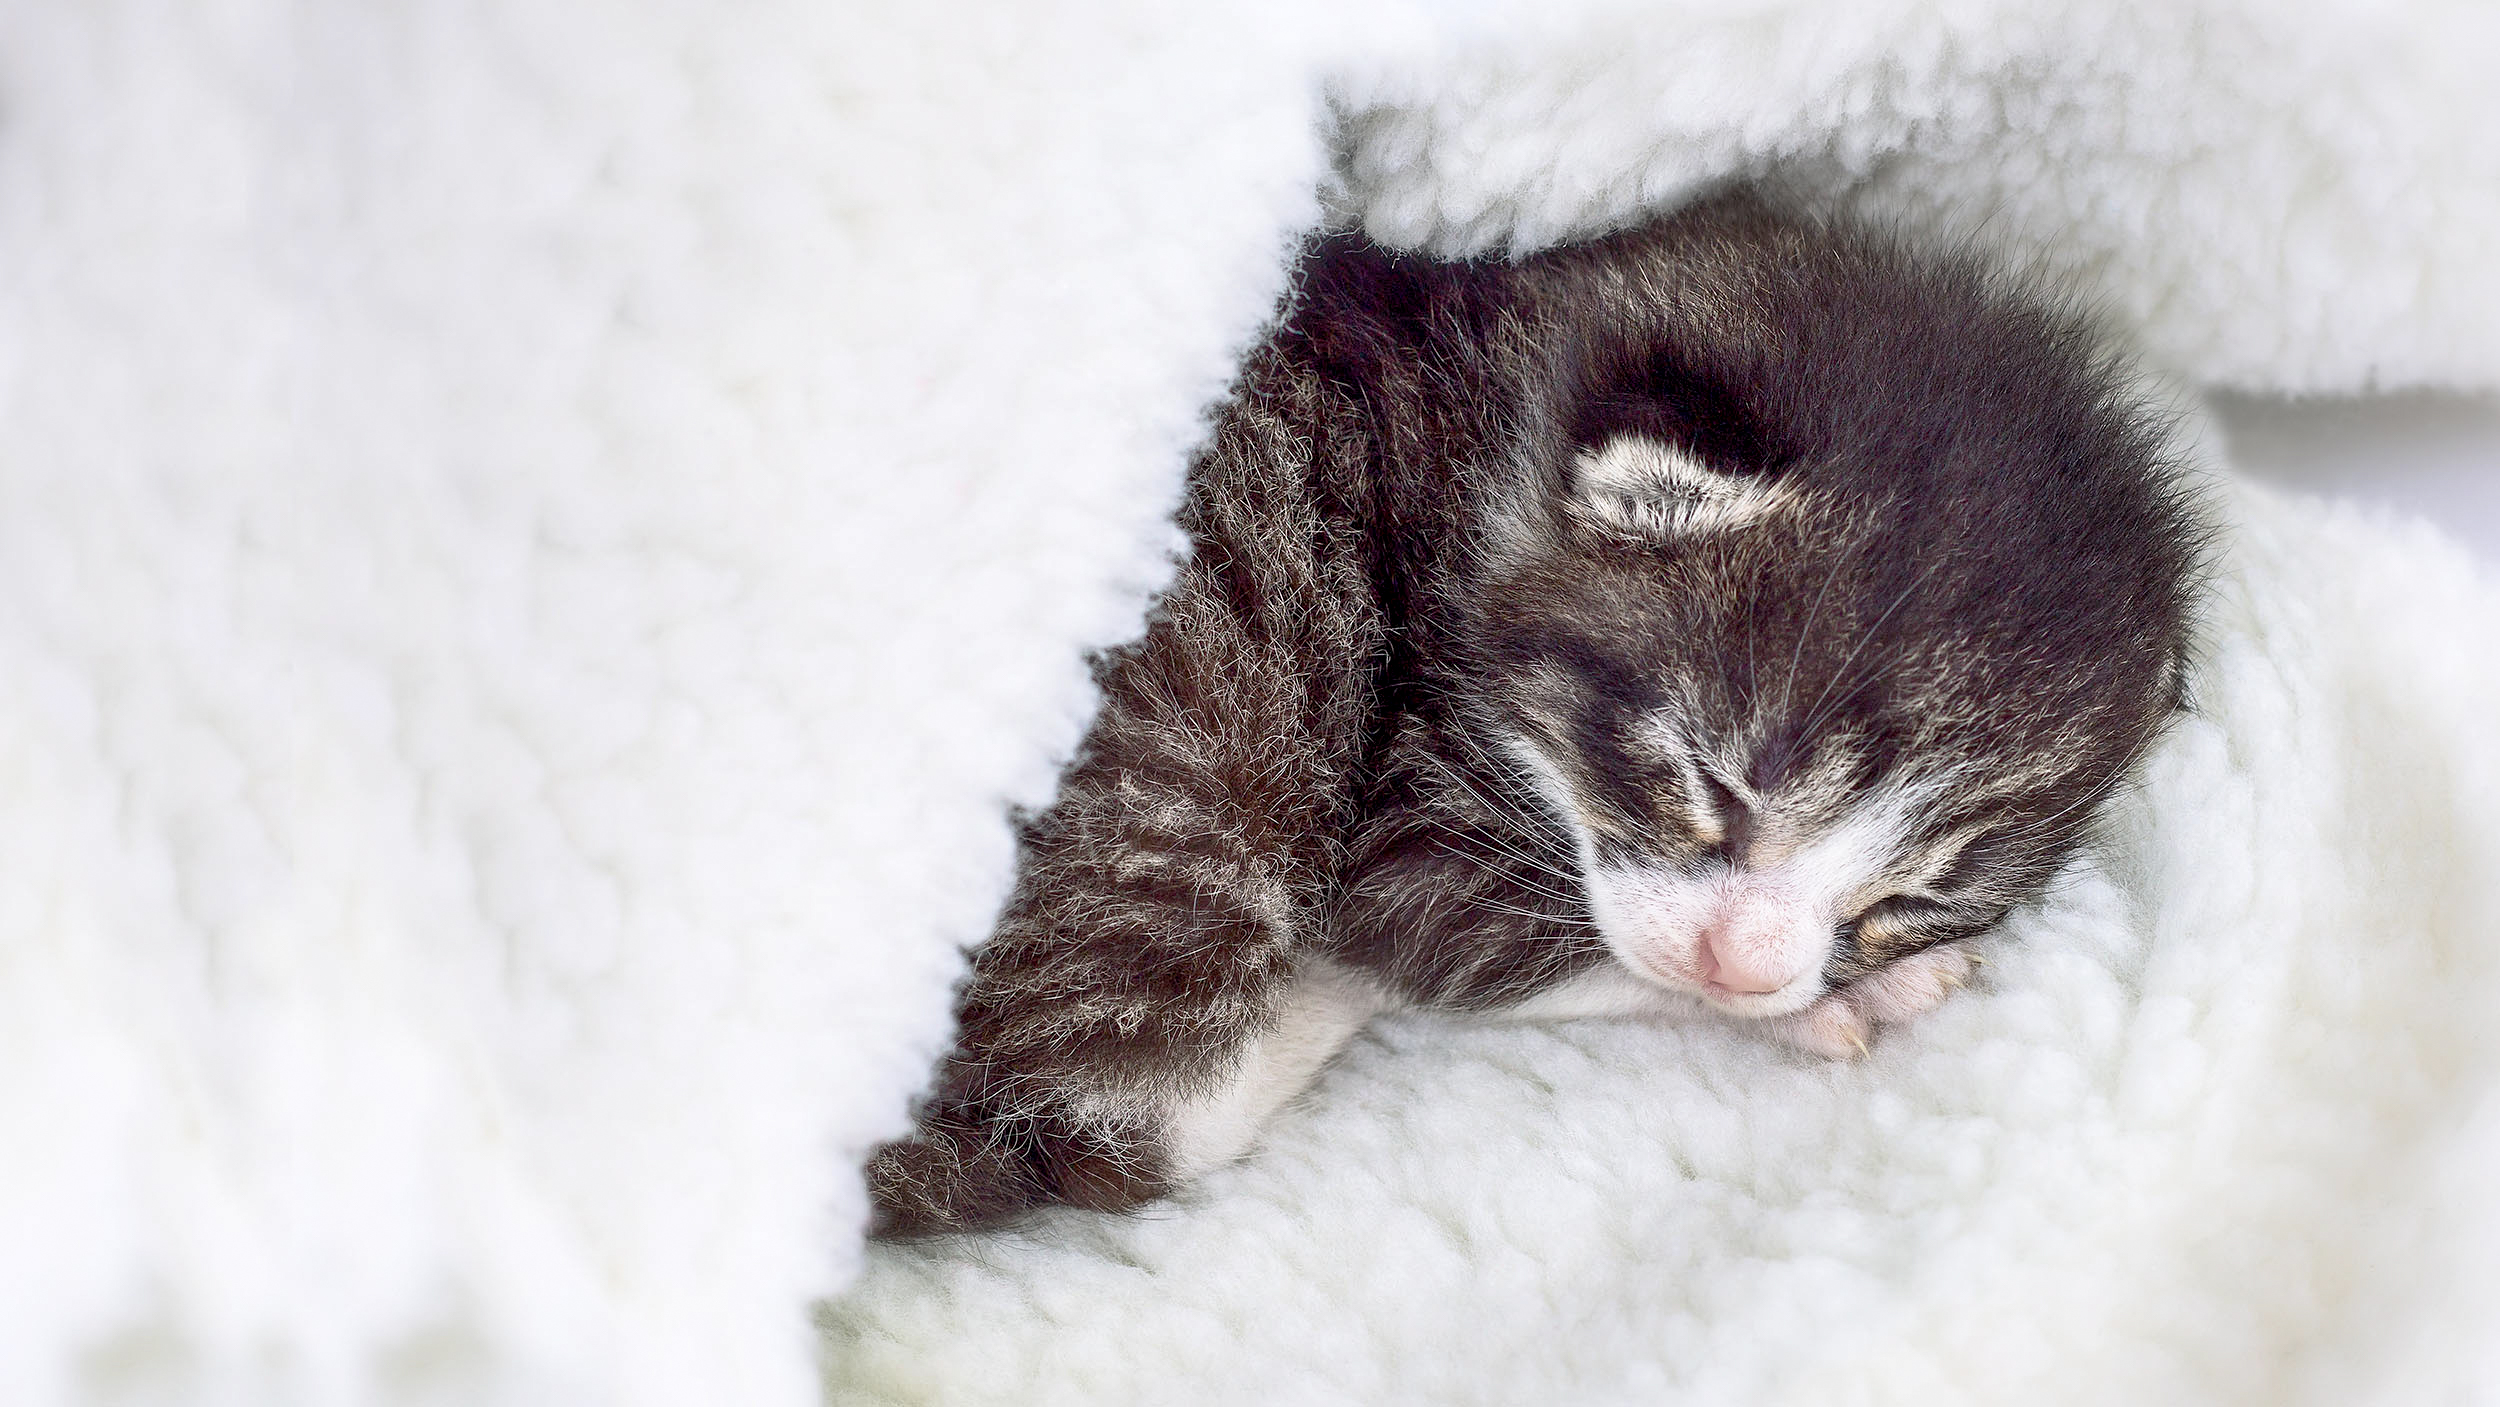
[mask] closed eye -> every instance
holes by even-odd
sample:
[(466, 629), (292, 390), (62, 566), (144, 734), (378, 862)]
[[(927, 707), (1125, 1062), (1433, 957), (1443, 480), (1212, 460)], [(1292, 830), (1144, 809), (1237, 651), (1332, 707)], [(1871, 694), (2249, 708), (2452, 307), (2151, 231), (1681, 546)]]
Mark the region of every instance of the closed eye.
[(1926, 895), (1896, 894), (1877, 901), (1841, 926), (1842, 935), (1852, 941), (1874, 940), (1874, 946), (1886, 950), (1923, 946), (1930, 941), (1940, 941), (1946, 934), (1930, 931), (1944, 928), (1953, 920), (1953, 908), (1938, 898)]
[(1948, 912), (1950, 906), (1940, 899), (1927, 895), (1896, 894), (1888, 897), (1871, 906), (1860, 915), (1861, 921), (1876, 917), (1888, 922), (1913, 922), (1922, 918), (1940, 916)]

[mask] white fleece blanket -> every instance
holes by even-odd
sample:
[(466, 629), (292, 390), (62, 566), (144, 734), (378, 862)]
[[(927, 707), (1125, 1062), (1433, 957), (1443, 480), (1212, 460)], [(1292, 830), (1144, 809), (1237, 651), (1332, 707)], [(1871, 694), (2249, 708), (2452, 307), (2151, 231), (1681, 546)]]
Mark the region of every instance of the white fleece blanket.
[(862, 1259), (858, 1170), (944, 1045), (947, 986), (1008, 880), (1005, 806), (1039, 801), (1086, 720), (1082, 651), (1132, 632), (1174, 546), (1166, 516), (1202, 412), (1280, 289), (1287, 242), (1333, 207), (1396, 242), (1518, 248), (1598, 228), (1743, 174), (1994, 246), (2077, 279), (2190, 382), (2281, 389), (2500, 384), (2500, 135), (2480, 87), (2500, 57), (2500, 22), (2476, 5), (1930, 3), (1279, 5), (1203, 14), (1139, 0), (1060, 6), (601, 5), (565, 0), (379, 7), (29, 0), (0, 17), (0, 1307), (0, 1399), (15, 1402), (723, 1402), (946, 1397), (1489, 1401), (1818, 1398), (2471, 1400), (2500, 1378), (2468, 1332), (2500, 1311), (2493, 1036), (2500, 598), (2420, 532), (2231, 491), (2232, 555), (2203, 696), (2098, 858), (2005, 945), (1985, 987), (1851, 1067), (1809, 1066), (1723, 1030), (1383, 1028), (1253, 1158), (1161, 1216)]
[(864, 1280), (825, 1314), (834, 1402), (1542, 1403), (2458, 1403), (2500, 1400), (2500, 926), (2500, 821), (2489, 801), (2500, 778), (2500, 592), (2429, 535), (2240, 492), (2231, 495), (2238, 532), (2193, 716), (2162, 747), (2142, 788), (2117, 807), (2108, 843), (1992, 948), (1982, 984), (1845, 1066), (1785, 1053), (1730, 1025), (1497, 1028), (1401, 1019), (1366, 1037), (1250, 1160), (1134, 1223), (1066, 1213), (1016, 1236), (878, 1251)]

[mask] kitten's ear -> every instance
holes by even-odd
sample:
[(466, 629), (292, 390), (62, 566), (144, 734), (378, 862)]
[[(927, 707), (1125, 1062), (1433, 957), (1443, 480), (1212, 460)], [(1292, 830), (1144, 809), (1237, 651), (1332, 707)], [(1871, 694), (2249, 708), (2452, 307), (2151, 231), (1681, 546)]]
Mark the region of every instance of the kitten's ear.
[(1755, 519), (1770, 504), (1770, 485), (1764, 476), (1716, 469), (1676, 444), (1642, 435), (1619, 435), (1577, 454), (1571, 466), (1571, 506), (1576, 516), (1605, 531), (1644, 540), (1659, 541), (1740, 526)]

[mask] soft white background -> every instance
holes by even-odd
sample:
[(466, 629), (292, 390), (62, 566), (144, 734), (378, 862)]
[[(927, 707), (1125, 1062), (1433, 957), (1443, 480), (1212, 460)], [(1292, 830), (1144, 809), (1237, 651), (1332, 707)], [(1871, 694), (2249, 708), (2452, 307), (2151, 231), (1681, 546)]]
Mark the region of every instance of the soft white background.
[(2468, 1113), (2496, 1067), (2488, 1046), (2494, 604), (2464, 560), (2386, 523), (2231, 494), (2236, 533), (2202, 722), (2182, 731), (2094, 879), (2034, 921), (1990, 985), (1860, 1067), (1793, 1067), (1728, 1032), (1385, 1030), (1270, 1149), (1168, 1220), (863, 1263), (858, 1159), (891, 1132), (945, 1037), (946, 985), (1007, 880), (1006, 805), (1040, 800), (1086, 717), (1082, 651), (1131, 631), (1174, 546), (1165, 518), (1202, 413), (1278, 294), (1290, 238), (1333, 208), (1388, 238), (1456, 251), (1569, 237), (1746, 173), (2029, 261), (2085, 290), (2186, 382), (2317, 393), (2500, 382), (2500, 140), (2486, 95), (2500, 21), (2485, 6), (1930, 0), (1318, 6), (962, 5), (31, 0), (0, 10), (0, 1330), (0, 1396), (12, 1402), (778, 1402), (934, 1388), (1037, 1396), (1426, 1398), (1895, 1397), (1954, 1383), (1995, 1399), (2460, 1394), (2492, 1381), (2455, 1350), (2495, 1300)]
[(2253, 476), (2304, 493), (2368, 504), (2427, 519), (2468, 546), (2486, 563), (2500, 562), (2500, 399), (2451, 393), (2299, 399), (2241, 395), (2221, 396), (2215, 406), (2234, 464)]

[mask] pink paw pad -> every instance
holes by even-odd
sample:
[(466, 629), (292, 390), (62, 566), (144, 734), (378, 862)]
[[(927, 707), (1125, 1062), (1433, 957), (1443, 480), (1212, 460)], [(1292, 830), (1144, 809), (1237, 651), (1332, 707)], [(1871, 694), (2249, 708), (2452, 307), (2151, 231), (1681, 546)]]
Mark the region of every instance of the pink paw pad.
[(1848, 1059), (1864, 1053), (1871, 1028), (1865, 1017), (1852, 1005), (1844, 993), (1835, 993), (1792, 1015), (1772, 1019), (1773, 1034), (1794, 1047), (1831, 1059)]
[(1956, 944), (1945, 944), (1909, 955), (1848, 986), (1845, 993), (1875, 1023), (1894, 1023), (1931, 1011), (1967, 981), (1976, 961), (1966, 949)]
[(1909, 955), (1827, 996), (1797, 1014), (1773, 1020), (1774, 1033), (1789, 1044), (1826, 1058), (1843, 1059), (1864, 1055), (1875, 1025), (1901, 1022), (1932, 1010), (1966, 982), (1979, 960), (1959, 944), (1946, 944)]

